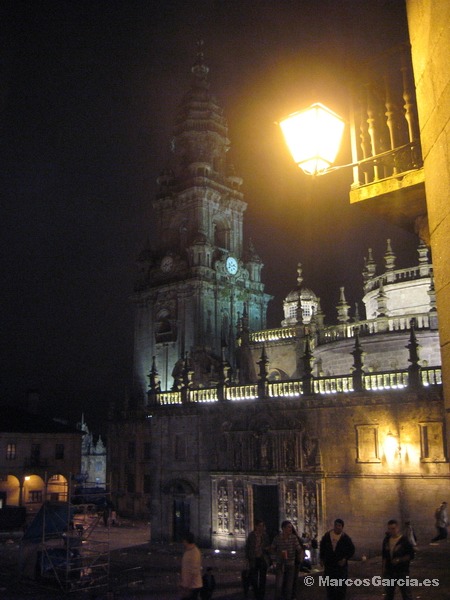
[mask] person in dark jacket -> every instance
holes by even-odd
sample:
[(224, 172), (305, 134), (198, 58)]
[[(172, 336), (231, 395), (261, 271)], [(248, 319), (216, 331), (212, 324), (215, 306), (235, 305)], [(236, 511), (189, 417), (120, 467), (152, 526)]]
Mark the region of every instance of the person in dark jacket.
[[(334, 522), (334, 527), (323, 536), (320, 542), (319, 553), (321, 563), (324, 567), (324, 576), (333, 579), (347, 579), (348, 575), (348, 560), (355, 554), (355, 547), (350, 537), (343, 531), (344, 523), (342, 519), (336, 519)], [(346, 593), (346, 585), (327, 585), (327, 600), (344, 600)]]
[(439, 533), (430, 541), (434, 542), (445, 539), (447, 539), (448, 535), (448, 529), (447, 531), (448, 521), (447, 502), (444, 501), (436, 510), (435, 513), (436, 528)]
[(305, 546), (303, 540), (306, 536), (305, 532), (301, 538), (298, 533), (293, 526), (293, 533), (297, 538), (300, 544), (301, 550), (297, 553), (295, 563), (294, 582), (293, 584), (291, 600), (295, 600), (300, 590), (300, 586), (298, 576), (300, 571), (304, 570), (309, 572), (310, 569), (306, 567), (305, 560)]
[(266, 531), (264, 522), (256, 519), (254, 529), (249, 535), (246, 541), (245, 550), (245, 555), (248, 562), (249, 571), (248, 574), (248, 583), (252, 586), (256, 600), (264, 600), (265, 594), (267, 569), (270, 563), (270, 554), (269, 556), (270, 541)]
[(393, 600), (396, 588), (398, 585), (403, 600), (412, 600), (412, 594), (406, 578), (409, 574), (409, 568), (410, 562), (414, 557), (414, 549), (406, 536), (401, 533), (399, 525), (397, 521), (393, 519), (388, 522), (387, 531), (388, 535), (384, 538), (382, 546), (382, 571), (383, 578), (392, 580), (393, 585), (384, 587), (386, 593), (385, 600)]
[(205, 574), (202, 576), (203, 586), (200, 595), (201, 600), (211, 600), (216, 586), (215, 576), (214, 576), (212, 567), (208, 567)]

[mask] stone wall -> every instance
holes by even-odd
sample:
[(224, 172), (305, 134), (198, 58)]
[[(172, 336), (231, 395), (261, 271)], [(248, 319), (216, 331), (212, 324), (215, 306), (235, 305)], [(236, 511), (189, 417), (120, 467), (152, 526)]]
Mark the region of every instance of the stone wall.
[[(422, 227), (421, 235), (426, 242), (430, 244), (433, 256), (434, 277), (440, 333), (443, 377), (447, 411), (450, 407), (450, 273), (449, 247), (450, 233), (450, 207), (449, 203), (450, 191), (450, 67), (448, 58), (450, 54), (450, 6), (448, 2), (430, 2), (426, 0), (407, 0), (406, 4), (418, 108), (421, 140), (424, 163), (428, 227)], [(447, 443), (450, 443), (450, 428), (447, 422)]]
[[(414, 393), (405, 391), (285, 400), (260, 400), (153, 407), (149, 435), (152, 441), (152, 475), (151, 518), (154, 539), (173, 540), (177, 534), (177, 527), (189, 526), (204, 546), (241, 547), (255, 517), (262, 517), (278, 525), (285, 518), (291, 518), (300, 529), (321, 535), (337, 516), (343, 518), (362, 555), (377, 553), (388, 518), (412, 519), (421, 539), (430, 539), (434, 532), (433, 510), (447, 494), (449, 479), (443, 432), (443, 404), (438, 390)], [(272, 502), (272, 514), (257, 499), (261, 494)]]

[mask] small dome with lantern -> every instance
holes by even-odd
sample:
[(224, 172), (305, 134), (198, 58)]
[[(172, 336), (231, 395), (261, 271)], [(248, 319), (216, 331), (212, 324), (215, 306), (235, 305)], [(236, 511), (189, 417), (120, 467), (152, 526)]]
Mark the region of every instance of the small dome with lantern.
[[(281, 324), (283, 328), (296, 325), (300, 323), (308, 324), (311, 320), (312, 316), (318, 312), (320, 302), (314, 291), (302, 286), (303, 279), (302, 274), (302, 265), (298, 262), (297, 269), (297, 287), (288, 294), (283, 302), (284, 318)], [(301, 313), (298, 312), (300, 307)]]

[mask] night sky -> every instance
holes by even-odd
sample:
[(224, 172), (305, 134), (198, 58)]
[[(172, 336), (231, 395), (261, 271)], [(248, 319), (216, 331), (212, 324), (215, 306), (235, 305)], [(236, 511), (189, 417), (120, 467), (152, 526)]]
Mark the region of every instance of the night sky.
[[(370, 245), (381, 265), (387, 237), (391, 237), (399, 268), (417, 263), (416, 238), (349, 205), (350, 170), (311, 181), (290, 160), (274, 121), (317, 100), (346, 115), (348, 85), (362, 60), (407, 38), (403, 0), (302, 0), (134, 1), (10, 2), (0, 9), (0, 76), (1, 304), (1, 403), (24, 402), (28, 389), (38, 389), (43, 403), (56, 414), (79, 420), (82, 410), (95, 429), (110, 402), (122, 401), (131, 378), (133, 315), (129, 300), (136, 274), (135, 260), (146, 241), (152, 237), (151, 200), (156, 190), (155, 178), (167, 164), (172, 127), (179, 102), (190, 84), (190, 69), (196, 57), (196, 40), (202, 38), (211, 87), (225, 108), (232, 145), (231, 156), (237, 174), (244, 178), (246, 237), (251, 237), (264, 263), (263, 277), (267, 292), (275, 296), (269, 311), (269, 326), (280, 326), (283, 298), (296, 284), (296, 262), (303, 262), (304, 284), (320, 295), (328, 323), (335, 321), (340, 286), (344, 285), (349, 304), (361, 299), (363, 259)], [(349, 162), (349, 149), (344, 145), (339, 161)]]

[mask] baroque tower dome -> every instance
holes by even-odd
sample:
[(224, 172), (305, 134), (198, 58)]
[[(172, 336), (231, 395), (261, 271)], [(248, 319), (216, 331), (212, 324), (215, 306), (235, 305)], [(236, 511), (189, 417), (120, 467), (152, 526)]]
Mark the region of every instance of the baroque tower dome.
[(317, 313), (319, 305), (319, 299), (313, 291), (307, 288), (302, 286), (303, 279), (302, 274), (302, 265), (298, 262), (297, 269), (297, 287), (288, 294), (283, 302), (284, 318), (281, 324), (284, 327), (293, 326), (300, 323), (308, 324), (313, 315)]

